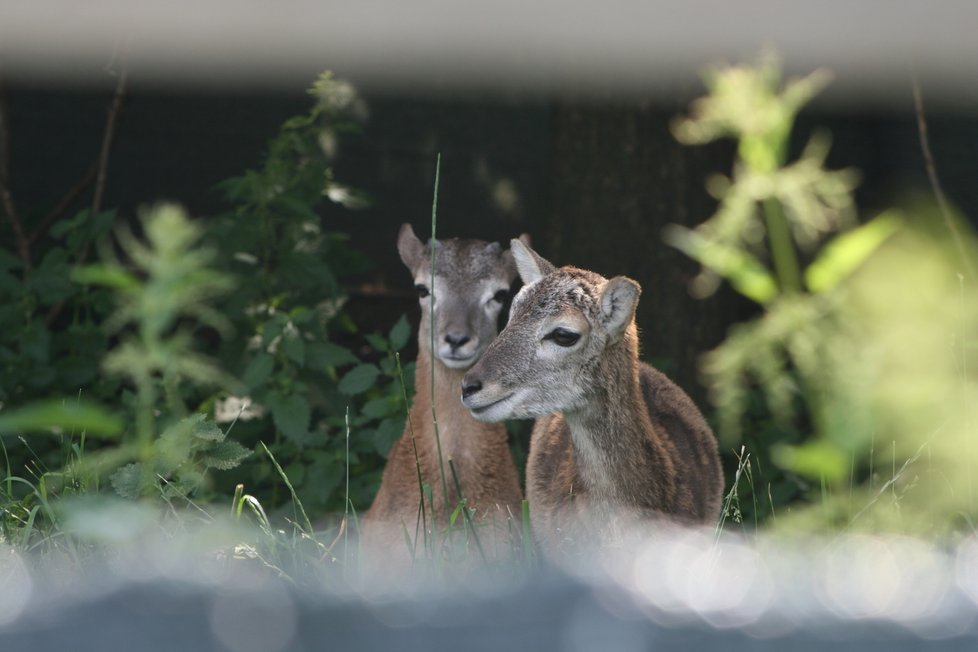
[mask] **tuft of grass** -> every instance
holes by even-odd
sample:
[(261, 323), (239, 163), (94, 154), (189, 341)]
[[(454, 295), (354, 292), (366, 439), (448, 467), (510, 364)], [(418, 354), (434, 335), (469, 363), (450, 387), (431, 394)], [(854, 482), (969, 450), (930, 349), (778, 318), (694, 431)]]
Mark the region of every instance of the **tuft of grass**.
[(728, 519), (740, 523), (742, 519), (740, 507), (740, 500), (738, 489), (742, 475), (749, 482), (753, 493), (753, 486), (750, 465), (750, 454), (742, 444), (739, 454), (735, 453), (738, 460), (738, 464), (733, 482), (724, 499), (720, 517), (715, 530), (715, 541), (719, 541), (726, 523)]

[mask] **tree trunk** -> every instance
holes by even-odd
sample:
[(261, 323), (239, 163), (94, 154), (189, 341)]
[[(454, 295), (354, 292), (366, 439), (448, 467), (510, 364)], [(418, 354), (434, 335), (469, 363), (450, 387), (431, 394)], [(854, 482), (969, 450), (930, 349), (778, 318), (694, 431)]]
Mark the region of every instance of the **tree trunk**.
[(731, 322), (744, 315), (749, 306), (728, 290), (701, 301), (690, 296), (687, 283), (698, 271), (698, 265), (662, 241), (662, 228), (671, 223), (693, 226), (706, 220), (715, 211), (716, 202), (705, 190), (706, 177), (715, 172), (729, 173), (734, 149), (728, 142), (697, 147), (683, 146), (672, 135), (668, 124), (683, 108), (678, 104), (674, 107), (637, 105), (614, 108), (563, 105), (555, 109), (552, 122), (553, 207), (541, 230), (540, 251), (557, 264), (571, 264), (609, 276), (626, 275), (638, 281), (643, 289), (637, 319), (641, 333), (642, 357), (664, 370), (705, 409), (705, 393), (698, 374), (698, 357), (722, 341)]

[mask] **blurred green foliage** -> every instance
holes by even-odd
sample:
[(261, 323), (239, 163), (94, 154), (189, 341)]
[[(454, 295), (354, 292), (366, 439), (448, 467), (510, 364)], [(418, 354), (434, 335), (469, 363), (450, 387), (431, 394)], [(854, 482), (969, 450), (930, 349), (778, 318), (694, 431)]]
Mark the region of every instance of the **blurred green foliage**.
[[(716, 214), (695, 229), (671, 226), (665, 238), (704, 266), (691, 288), (700, 297), (711, 294), (722, 279), (764, 308), (758, 319), (735, 326), (721, 346), (705, 355), (702, 368), (716, 406), (718, 427), (726, 441), (743, 441), (752, 460), (745, 490), (754, 514), (774, 513), (787, 496), (804, 495), (819, 507), (817, 526), (855, 527), (857, 523), (918, 532), (945, 532), (976, 516), (971, 479), (977, 456), (966, 439), (974, 434), (974, 423), (961, 416), (974, 401), (973, 363), (976, 309), (972, 288), (976, 279), (966, 279), (936, 209), (919, 205), (856, 225), (851, 193), (857, 180), (854, 171), (825, 171), (828, 137), (817, 133), (794, 162), (787, 161), (789, 135), (796, 113), (828, 80), (824, 71), (783, 84), (775, 58), (766, 55), (755, 65), (713, 69), (705, 76), (710, 95), (693, 103), (691, 116), (674, 123), (676, 137), (693, 145), (729, 135), (739, 142), (733, 177), (712, 179), (707, 186), (720, 202)], [(974, 245), (955, 243), (974, 255)]]
[[(312, 85), (310, 110), (285, 122), (259, 166), (219, 185), (231, 207), (223, 216), (190, 220), (178, 206), (162, 205), (146, 212), (135, 225), (109, 210), (93, 217), (87, 210), (52, 225), (31, 262), (0, 246), (0, 366), (0, 440), (3, 450), (0, 496), (4, 539), (26, 543), (57, 530), (62, 520), (57, 500), (77, 494), (111, 494), (166, 503), (169, 507), (229, 500), (240, 482), (270, 510), (291, 510), (302, 503), (313, 513), (344, 511), (348, 491), (341, 483), (349, 468), (351, 505), (365, 510), (378, 484), (385, 455), (402, 430), (405, 410), (396, 354), (407, 345), (412, 330), (403, 316), (385, 335), (361, 333), (347, 312), (341, 279), (368, 269), (370, 262), (351, 248), (334, 223), (340, 213), (363, 206), (370, 198), (336, 181), (331, 164), (340, 136), (358, 133), (363, 106), (352, 86), (325, 73)], [(101, 262), (76, 267), (96, 248)], [(414, 365), (406, 365), (402, 373), (410, 393)], [(285, 484), (272, 456), (288, 476)]]

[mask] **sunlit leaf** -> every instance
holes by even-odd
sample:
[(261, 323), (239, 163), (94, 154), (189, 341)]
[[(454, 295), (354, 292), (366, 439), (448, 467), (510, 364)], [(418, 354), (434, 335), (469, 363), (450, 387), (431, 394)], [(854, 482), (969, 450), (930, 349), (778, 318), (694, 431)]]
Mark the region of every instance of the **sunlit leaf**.
[(805, 283), (812, 292), (823, 292), (832, 289), (855, 272), (887, 239), (900, 229), (900, 220), (895, 212), (887, 212), (867, 223), (836, 237), (823, 248), (819, 256), (805, 271)]
[(126, 292), (133, 292), (139, 289), (140, 283), (136, 277), (117, 265), (105, 264), (93, 264), (73, 269), (71, 279), (77, 283), (102, 285), (114, 288)]
[(835, 485), (847, 477), (849, 470), (849, 461), (838, 448), (823, 440), (817, 440), (798, 446), (777, 445), (771, 450), (773, 460), (781, 467), (815, 480), (824, 480), (827, 484)]
[(748, 298), (763, 304), (767, 303), (777, 296), (777, 285), (773, 277), (763, 265), (752, 255), (743, 249), (718, 243), (704, 237), (696, 231), (672, 225), (664, 233), (665, 240), (699, 262), (706, 267), (727, 279), (735, 289)]
[(11, 434), (59, 429), (63, 431), (80, 433), (85, 432), (90, 436), (98, 436), (111, 437), (117, 435), (123, 428), (123, 421), (116, 415), (96, 405), (77, 401), (47, 400), (21, 408), (0, 411), (0, 433), (7, 433)]

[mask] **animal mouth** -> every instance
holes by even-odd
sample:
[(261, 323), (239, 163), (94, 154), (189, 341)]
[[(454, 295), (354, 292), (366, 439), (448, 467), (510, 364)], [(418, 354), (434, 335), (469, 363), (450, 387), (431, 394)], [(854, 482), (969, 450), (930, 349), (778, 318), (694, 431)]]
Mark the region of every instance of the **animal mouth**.
[(467, 403), (467, 399), (463, 399), (463, 403), (466, 403), (466, 407), (475, 415), (483, 414), (492, 408), (512, 398), (513, 394), (512, 393), (506, 395), (499, 399), (479, 406), (473, 406)]

